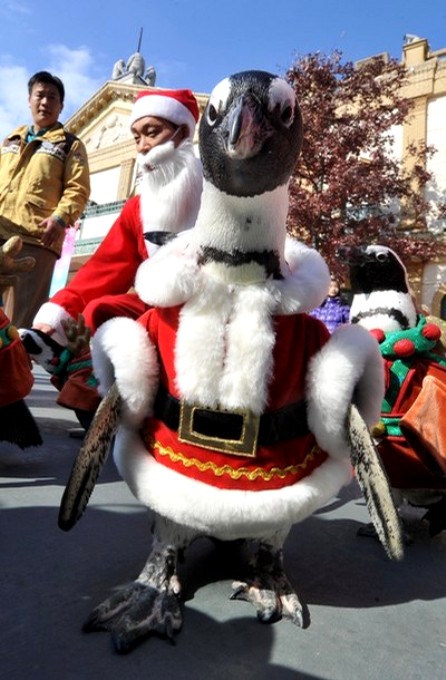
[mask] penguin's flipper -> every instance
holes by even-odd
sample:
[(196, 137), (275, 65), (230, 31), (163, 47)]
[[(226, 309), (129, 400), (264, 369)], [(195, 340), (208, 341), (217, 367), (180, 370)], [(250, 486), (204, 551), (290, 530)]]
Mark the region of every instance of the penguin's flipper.
[(92, 422), (86, 434), (80, 450), (74, 462), (69, 479), (62, 498), (59, 512), (58, 525), (62, 530), (69, 531), (81, 517), (86, 507), (100, 472), (107, 459), (111, 442), (118, 428), (120, 417), (121, 399), (115, 382), (110, 388), (100, 404)]
[(364, 496), (369, 514), (381, 543), (391, 559), (398, 560), (403, 559), (403, 540), (399, 516), (392, 495), (388, 479), (369, 431), (357, 408), (353, 404), (350, 408), (347, 431), (351, 452), (351, 459), (357, 479)]

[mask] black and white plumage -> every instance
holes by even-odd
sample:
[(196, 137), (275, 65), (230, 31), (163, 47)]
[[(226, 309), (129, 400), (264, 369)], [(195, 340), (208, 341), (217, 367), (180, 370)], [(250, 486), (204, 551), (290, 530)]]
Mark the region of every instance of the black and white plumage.
[(199, 250), (199, 261), (205, 265), (214, 266), (222, 277), (227, 270), (233, 281), (235, 271), (239, 280), (282, 278), (284, 269), (285, 220), (288, 208), (288, 182), (302, 143), (302, 124), (300, 111), (292, 88), (283, 80), (264, 72), (250, 71), (225, 79), (214, 88), (200, 123), (200, 149), (204, 179), (204, 190), (199, 217), (192, 236), (192, 242)]
[[(429, 473), (425, 465), (426, 457), (421, 444), (421, 438), (414, 437), (404, 426), (404, 415), (415, 403), (417, 398), (424, 399), (423, 392), (424, 379), (434, 365), (436, 380), (446, 383), (446, 372), (436, 360), (436, 354), (426, 349), (404, 355), (398, 355), (397, 345), (392, 349), (391, 340), (418, 343), (414, 332), (420, 319), (410, 287), (406, 267), (398, 255), (390, 248), (380, 245), (369, 245), (352, 248), (343, 254), (349, 265), (351, 286), (353, 294), (351, 309), (351, 323), (361, 325), (375, 333), (382, 345), (382, 350), (388, 385), (380, 424), (375, 429), (379, 450), (394, 486), (392, 492), (399, 508), (406, 502), (429, 510), (425, 517), (430, 523), (430, 529), (432, 536), (446, 528), (446, 483), (443, 471)], [(374, 534), (373, 528), (369, 527), (359, 532), (365, 535)], [(390, 437), (386, 428), (387, 417), (393, 425)], [(439, 407), (432, 404), (431, 413), (436, 417)], [(396, 424), (402, 417), (402, 429), (399, 433)], [(407, 378), (402, 379), (407, 368)], [(405, 337), (400, 331), (408, 331)], [(435, 322), (435, 317), (427, 320)], [(444, 426), (441, 421), (437, 427)], [(399, 393), (397, 386), (401, 382)]]
[[(357, 428), (350, 439), (347, 426), (352, 408), (370, 424), (376, 419), (382, 395), (379, 353), (374, 340), (360, 327), (345, 328), (334, 334), (303, 368), (304, 388), (290, 398), (306, 398), (308, 430), (328, 455), (312, 473), (290, 484), (264, 490), (235, 488), (229, 480), (222, 484), (208, 483), (175, 467), (184, 454), (152, 439), (154, 406), (160, 384), (170, 384), (182, 403), (226, 413), (242, 410), (260, 418), (267, 411), (281, 361), (285, 392), (290, 374), (300, 372), (300, 358), (309, 348), (307, 335), (297, 338), (289, 357), (275, 357), (279, 318), (289, 317), (293, 324), (306, 323), (316, 337), (323, 331), (318, 321), (301, 316), (322, 302), (328, 289), (330, 272), (318, 253), (286, 237), (289, 178), (301, 146), (302, 126), (294, 90), (283, 80), (265, 72), (250, 71), (227, 78), (213, 90), (200, 125), (200, 148), (205, 180), (200, 211), (194, 229), (179, 235), (139, 268), (135, 286), (140, 297), (152, 307), (146, 327), (126, 319), (114, 319), (100, 327), (93, 341), (94, 370), (104, 394), (116, 382), (122, 403), (121, 420), (113, 453), (118, 469), (137, 498), (154, 512), (154, 545), (143, 571), (133, 584), (98, 607), (87, 622), (86, 630), (111, 630), (117, 651), (126, 652), (151, 632), (170, 636), (181, 627), (182, 616), (178, 598), (181, 590), (176, 569), (176, 555), (201, 534), (225, 541), (243, 539), (255, 547), (251, 575), (236, 584), (233, 597), (253, 602), (259, 619), (269, 623), (283, 616), (303, 626), (302, 607), (282, 568), (282, 545), (292, 525), (320, 508), (351, 480), (350, 441), (355, 441), (358, 466), (367, 458), (364, 481), (375, 513), (391, 526), (384, 541), (391, 557), (401, 558), (398, 523), (385, 481), (377, 491), (374, 476), (379, 465), (371, 439)], [(64, 494), (64, 523), (78, 517), (91, 488), (82, 496), (74, 484)], [(94, 422), (82, 448), (82, 456), (100, 435)], [(212, 465), (190, 457), (184, 467), (205, 471)], [(147, 450), (156, 447), (173, 462), (170, 467)], [(166, 320), (179, 305), (178, 321)], [(151, 325), (161, 323), (162, 329), (151, 334)], [(197, 457), (208, 450), (196, 444)], [(141, 439), (141, 425), (151, 441)], [(117, 400), (110, 399), (112, 412)], [(168, 356), (174, 342), (172, 361)]]
[(292, 88), (283, 80), (265, 72), (249, 71), (224, 80), (214, 88), (200, 126), (200, 146), (204, 177), (219, 191), (234, 197), (260, 196), (287, 184), (302, 144), (302, 124), (301, 115)]
[(359, 247), (351, 250), (348, 258), (350, 274), (350, 283), (353, 296), (350, 314), (351, 323), (359, 323), (367, 329), (383, 328), (387, 331), (404, 329), (416, 326), (417, 315), (409, 285), (406, 268), (396, 253), (389, 248), (379, 245), (370, 245)]

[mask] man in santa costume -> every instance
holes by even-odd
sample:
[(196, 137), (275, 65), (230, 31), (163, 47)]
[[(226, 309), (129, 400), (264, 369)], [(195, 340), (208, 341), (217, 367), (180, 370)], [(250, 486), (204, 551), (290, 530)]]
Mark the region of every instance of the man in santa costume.
[[(34, 320), (32, 329), (21, 329), (22, 339), (31, 357), (43, 365), (53, 376), (53, 382), (60, 391), (57, 403), (81, 413), (94, 413), (99, 401), (91, 366), (88, 339), (103, 322), (118, 315), (136, 319), (148, 308), (131, 289), (138, 266), (159, 247), (149, 240), (154, 232), (178, 232), (193, 226), (198, 212), (202, 188), (202, 167), (193, 150), (193, 137), (199, 114), (197, 101), (190, 90), (155, 89), (139, 92), (130, 115), (130, 127), (136, 143), (138, 165), (142, 173), (140, 193), (126, 202), (119, 216), (97, 250), (66, 287), (58, 292), (41, 307)], [(86, 329), (84, 351), (74, 357), (68, 330), (78, 319), (80, 314), (83, 318), (81, 326)]]

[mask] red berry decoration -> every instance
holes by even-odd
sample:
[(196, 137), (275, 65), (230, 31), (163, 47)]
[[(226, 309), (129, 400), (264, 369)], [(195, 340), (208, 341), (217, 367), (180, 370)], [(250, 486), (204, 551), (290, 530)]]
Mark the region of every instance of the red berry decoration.
[(378, 343), (382, 343), (385, 339), (385, 334), (383, 330), (381, 329), (372, 329), (371, 331), (370, 329), (370, 334), (376, 339)]
[(406, 357), (410, 356), (415, 353), (415, 345), (412, 340), (406, 339), (397, 340), (393, 346), (393, 350), (395, 354), (399, 357)]
[(422, 331), (422, 335), (427, 339), (431, 341), (438, 341), (441, 336), (441, 329), (436, 324), (432, 323), (427, 323), (424, 327)]

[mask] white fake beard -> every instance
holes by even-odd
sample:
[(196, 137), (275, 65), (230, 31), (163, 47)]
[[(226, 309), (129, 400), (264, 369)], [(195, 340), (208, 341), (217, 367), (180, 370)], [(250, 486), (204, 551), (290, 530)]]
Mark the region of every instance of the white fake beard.
[(144, 155), (138, 153), (137, 162), (143, 173), (140, 188), (141, 215), (144, 231), (167, 231), (177, 233), (183, 230), (194, 226), (199, 208), (202, 189), (202, 167), (193, 150), (193, 143), (187, 138), (176, 149), (172, 140), (156, 147)]

